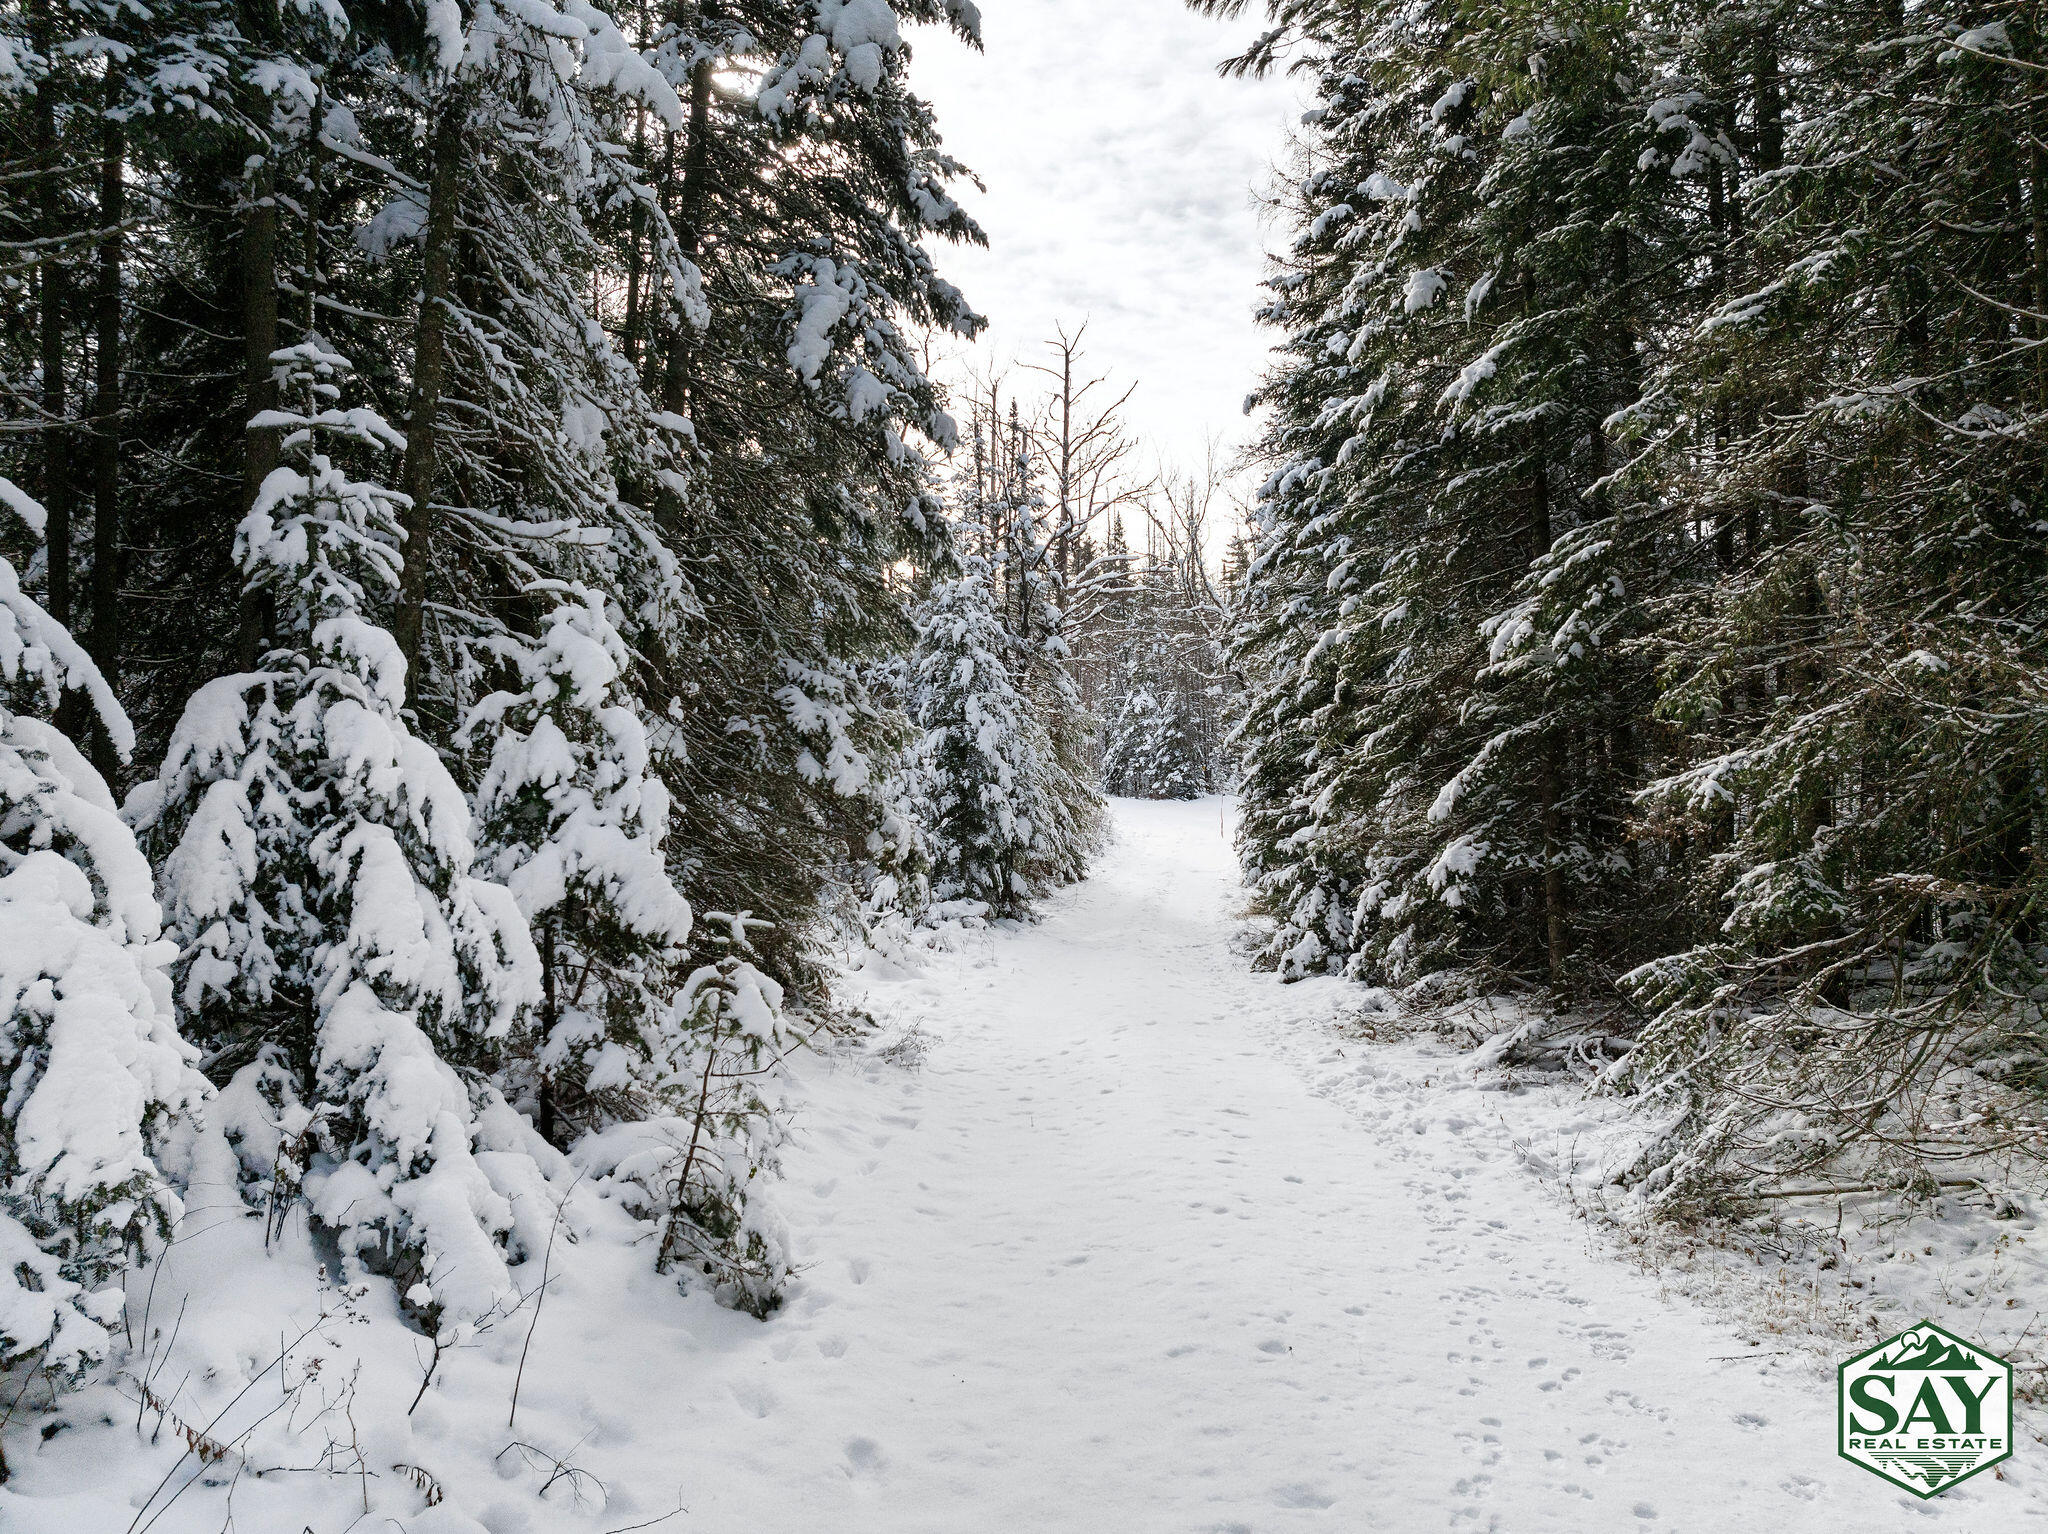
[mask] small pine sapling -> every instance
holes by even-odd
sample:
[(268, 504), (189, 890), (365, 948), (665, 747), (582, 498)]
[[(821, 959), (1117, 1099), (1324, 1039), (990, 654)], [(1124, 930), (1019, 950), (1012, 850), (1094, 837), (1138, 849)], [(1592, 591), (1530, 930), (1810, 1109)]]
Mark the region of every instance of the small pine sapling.
[(632, 659), (599, 594), (581, 586), (543, 581), (529, 592), (560, 597), (536, 642), (503, 635), (492, 646), (517, 683), (482, 699), (465, 722), (461, 739), (488, 759), (477, 794), (484, 868), (507, 886), (539, 937), (544, 993), (535, 1028), (508, 1068), (506, 1083), (515, 1100), (530, 1101), (542, 1136), (564, 1145), (579, 1132), (646, 1115), (667, 1077), (665, 1016), (684, 971), (693, 913), (664, 866), (670, 795), (651, 767), (647, 730), (624, 685)]

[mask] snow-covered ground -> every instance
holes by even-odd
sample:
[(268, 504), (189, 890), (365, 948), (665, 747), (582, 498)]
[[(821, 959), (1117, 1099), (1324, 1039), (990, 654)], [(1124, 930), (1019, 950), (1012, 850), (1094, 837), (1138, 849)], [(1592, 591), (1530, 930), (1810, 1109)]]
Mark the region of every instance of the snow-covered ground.
[[(961, 1534), (1319, 1530), (1997, 1530), (2042, 1516), (2034, 1441), (2011, 1463), (1924, 1505), (1835, 1457), (1832, 1382), (1803, 1354), (1757, 1343), (1623, 1260), (1531, 1168), (1526, 1145), (1570, 1113), (1564, 1088), (1489, 1092), (1441, 1045), (1346, 1043), (1337, 1026), (1357, 988), (1250, 974), (1229, 947), (1239, 900), (1223, 802), (1117, 805), (1118, 838), (1092, 880), (1052, 902), (1036, 927), (974, 936), (918, 973), (856, 976), (883, 1035), (803, 1068), (800, 1129), (779, 1194), (805, 1267), (784, 1310), (765, 1325), (674, 1293), (609, 1202), (578, 1194), (527, 1360), (516, 1426), (508, 1409), (530, 1310), (449, 1355), (410, 1418), (422, 1367), (375, 1293), (338, 1312), (295, 1356), (328, 1359), (290, 1402), (272, 1369), (211, 1436), (276, 1405), (302, 1420), (289, 1439), (272, 1424), (205, 1468), (167, 1426), (139, 1453), (135, 1424), (160, 1421), (100, 1387), (61, 1405), (49, 1437), (12, 1440), (18, 1479), (0, 1493), (0, 1529), (52, 1534), (376, 1529), (442, 1534), (669, 1529)], [(246, 1284), (246, 1301), (165, 1349), (151, 1388), (203, 1424), (313, 1316), (315, 1253), (286, 1241), (267, 1259), (254, 1221), (233, 1219), (178, 1248), (151, 1304), (158, 1330), (187, 1288)], [(363, 1475), (234, 1473), (328, 1443)], [(187, 1477), (206, 1478), (150, 1522)], [(345, 1404), (307, 1426), (322, 1396)]]

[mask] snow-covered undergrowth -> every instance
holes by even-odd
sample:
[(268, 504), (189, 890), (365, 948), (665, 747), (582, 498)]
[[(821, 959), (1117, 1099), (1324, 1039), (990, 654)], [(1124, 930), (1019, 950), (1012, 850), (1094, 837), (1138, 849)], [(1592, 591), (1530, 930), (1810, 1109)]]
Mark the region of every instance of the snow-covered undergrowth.
[[(619, 1125), (563, 1156), (500, 1101), (483, 1119), (475, 1162), (512, 1226), (508, 1254), (488, 1253), (501, 1298), (430, 1338), (389, 1278), (363, 1277), (301, 1203), (253, 1208), (245, 1195), (247, 1147), (230, 1147), (219, 1110), (207, 1130), (183, 1133), (164, 1160), (185, 1191), (183, 1217), (158, 1262), (126, 1274), (126, 1325), (116, 1322), (107, 1364), (83, 1389), (52, 1392), (46, 1380), (17, 1370), (0, 1402), (11, 1479), (0, 1487), (0, 1527), (13, 1534), (270, 1532), (395, 1526), (412, 1534), (507, 1534), (676, 1526), (720, 1471), (726, 1450), (716, 1441), (650, 1447), (649, 1428), (732, 1406), (728, 1387), (704, 1382), (705, 1368), (746, 1368), (777, 1327), (735, 1310), (714, 1280), (655, 1271), (665, 1223), (664, 1179), (688, 1153), (689, 1121), (659, 1118)], [(900, 1022), (851, 1038), (821, 1031), (776, 1080), (823, 1130), (870, 1111), (871, 1076), (893, 1079), (916, 1067), (932, 1036)], [(989, 940), (983, 907), (964, 901), (844, 958), (850, 987), (899, 981)], [(775, 1179), (750, 1186), (744, 1212), (780, 1249), (790, 1240)], [(447, 1270), (436, 1281), (459, 1290), (464, 1275)], [(816, 1296), (799, 1275), (791, 1294)]]
[[(1494, 997), (1412, 1012), (1387, 992), (1331, 981), (1343, 993), (1323, 1051), (1312, 1060), (1319, 1090), (1390, 1129), (1419, 1133), (1475, 1119), (1493, 1122), (1510, 1137), (1522, 1165), (1595, 1230), (1605, 1248), (1735, 1326), (1748, 1347), (1782, 1350), (1830, 1373), (1843, 1356), (1926, 1317), (1981, 1343), (2015, 1364), (2019, 1398), (2039, 1404), (2048, 1392), (2048, 1232), (2040, 1220), (2048, 1195), (2039, 1165), (2007, 1158), (1958, 1161), (1936, 1189), (1916, 1197), (1847, 1175), (1802, 1177), (1720, 1214), (1680, 1224), (1657, 1218), (1626, 1177), (1668, 1126), (1637, 1099), (1592, 1089), (1608, 1044), (1597, 1021), (1553, 1017), (1515, 998)], [(1428, 1088), (1409, 1108), (1388, 1101), (1388, 1082), (1421, 1080)]]
[[(475, 1534), (479, 1512), (494, 1534), (565, 1526), (603, 1528), (670, 1511), (653, 1489), (604, 1483), (576, 1463), (605, 1428), (595, 1414), (603, 1383), (578, 1366), (581, 1337), (626, 1315), (651, 1338), (683, 1325), (758, 1326), (655, 1273), (649, 1251), (656, 1227), (633, 1216), (630, 1182), (581, 1179), (561, 1156), (549, 1159), (528, 1130), (520, 1150), (479, 1153), (494, 1181), (524, 1171), (510, 1199), (525, 1260), (511, 1269), (517, 1292), (434, 1341), (405, 1322), (394, 1285), (380, 1278), (344, 1283), (338, 1249), (294, 1208), (275, 1226), (241, 1198), (236, 1157), (216, 1134), (202, 1138), (192, 1158), (185, 1217), (162, 1259), (129, 1279), (127, 1341), (105, 1376), (81, 1391), (48, 1397), (40, 1380), (19, 1382), (6, 1442), (13, 1479), (0, 1490), (0, 1527), (29, 1534), (80, 1534), (89, 1530), (338, 1530), (362, 1515), (421, 1534)], [(551, 1520), (572, 1507), (589, 1516), (569, 1526)]]
[[(163, 1262), (133, 1280), (127, 1344), (101, 1382), (48, 1404), (38, 1384), (15, 1407), (0, 1520), (6, 1532), (605, 1534), (637, 1528), (896, 1534), (1476, 1529), (1557, 1534), (1993, 1530), (2044, 1510), (2032, 1452), (1926, 1505), (1835, 1458), (1829, 1330), (1837, 1306), (1799, 1293), (1800, 1272), (1722, 1245), (1629, 1241), (1626, 1224), (1574, 1222), (1600, 1185), (1591, 1170), (1645, 1131), (1626, 1106), (1363, 1007), (1378, 998), (1334, 977), (1288, 985), (1246, 968), (1228, 944), (1238, 905), (1227, 804), (1116, 804), (1117, 839), (1089, 881), (1050, 900), (1039, 924), (954, 925), (843, 976), (844, 999), (875, 1024), (796, 1055), (787, 1084), (796, 1125), (768, 1198), (786, 1220), (796, 1270), (781, 1308), (761, 1322), (656, 1273), (626, 1190), (541, 1158), (512, 1299), (441, 1350), (404, 1325), (390, 1283), (337, 1284), (334, 1254), (295, 1211), (273, 1235), (243, 1205), (225, 1146), (192, 1144), (188, 1211)], [(1965, 1280), (1960, 1240), (1994, 1226), (2031, 1254), (2032, 1216), (1977, 1225), (1950, 1211), (1946, 1247), (1920, 1222), (1897, 1228), (1893, 1260), (1855, 1238), (1825, 1279), (1863, 1277), (1897, 1312), (1864, 1303), (1887, 1333), (1924, 1312), (1999, 1346), (2005, 1299), (2041, 1292), (2037, 1270), (2011, 1254)]]

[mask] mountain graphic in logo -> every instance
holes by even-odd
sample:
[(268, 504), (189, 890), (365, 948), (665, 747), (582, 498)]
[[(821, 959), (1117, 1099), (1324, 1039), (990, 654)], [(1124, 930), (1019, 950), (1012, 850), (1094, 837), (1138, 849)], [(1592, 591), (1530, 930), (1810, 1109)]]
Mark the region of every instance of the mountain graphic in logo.
[(1838, 1450), (1842, 1456), (1920, 1498), (1929, 1498), (2011, 1457), (2013, 1434), (2013, 1372), (2009, 1362), (1925, 1319), (1909, 1330), (1885, 1339), (1844, 1362), (1838, 1373)]
[(1930, 1331), (1924, 1334), (1911, 1332), (1902, 1335), (1895, 1356), (1881, 1355), (1865, 1367), (1897, 1370), (1953, 1370), (1976, 1371), (1982, 1367), (1981, 1361), (1969, 1351), (1945, 1339), (1937, 1332)]

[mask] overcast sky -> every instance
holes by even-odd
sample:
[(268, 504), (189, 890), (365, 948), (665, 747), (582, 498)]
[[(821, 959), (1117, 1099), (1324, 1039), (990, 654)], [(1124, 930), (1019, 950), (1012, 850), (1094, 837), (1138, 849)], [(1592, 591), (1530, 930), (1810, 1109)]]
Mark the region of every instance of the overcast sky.
[(1247, 434), (1241, 404), (1261, 368), (1268, 339), (1251, 320), (1267, 235), (1252, 197), (1280, 153), (1288, 124), (1298, 116), (1293, 85), (1218, 78), (1215, 65), (1258, 29), (1256, 13), (1232, 24), (1202, 18), (1178, 0), (983, 0), (985, 53), (977, 54), (932, 28), (914, 34), (913, 87), (933, 101), (947, 147), (988, 185), (962, 199), (991, 237), (989, 251), (941, 248), (942, 269), (993, 322), (987, 352), (1030, 359), (1056, 322), (1089, 320), (1089, 350), (1098, 368), (1140, 385), (1131, 407), (1134, 426), (1173, 459), (1192, 461), (1211, 431), (1235, 444)]

